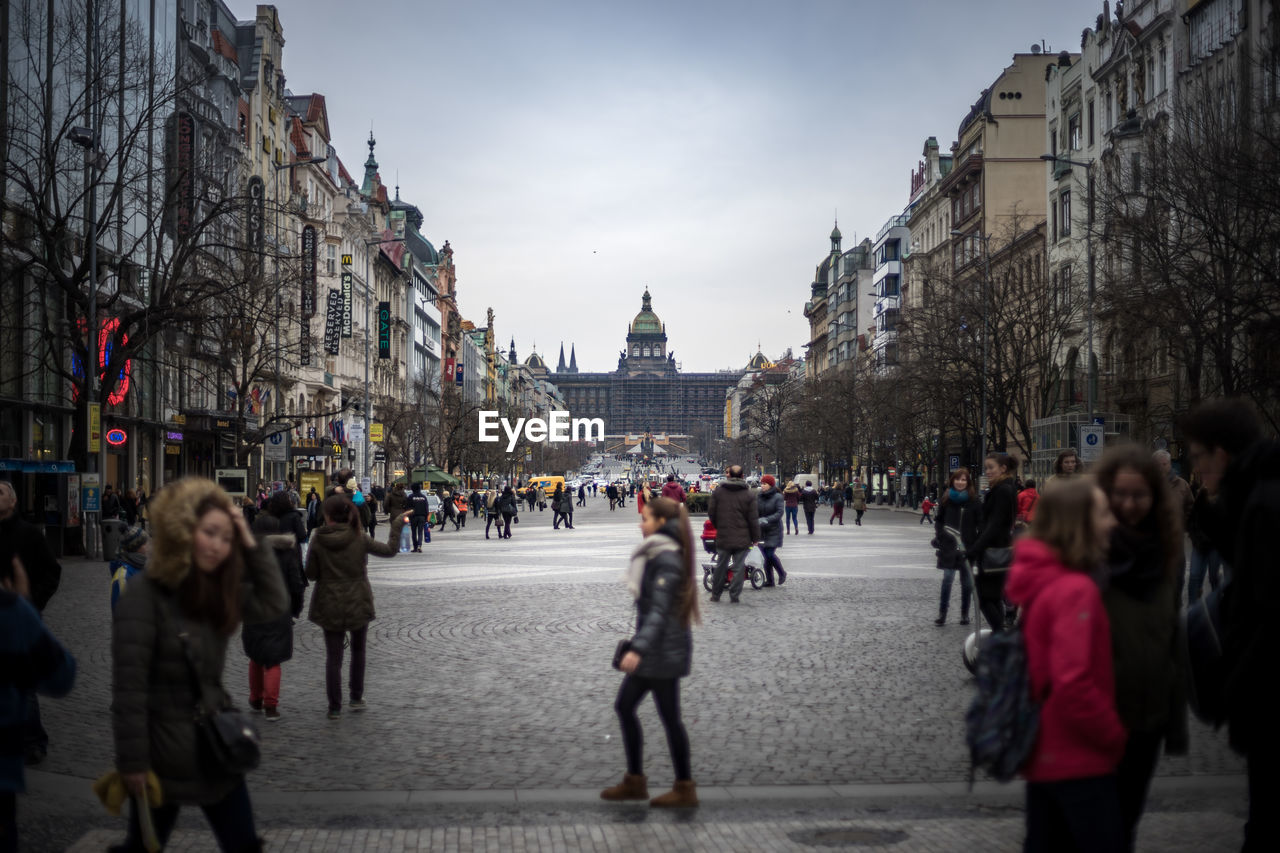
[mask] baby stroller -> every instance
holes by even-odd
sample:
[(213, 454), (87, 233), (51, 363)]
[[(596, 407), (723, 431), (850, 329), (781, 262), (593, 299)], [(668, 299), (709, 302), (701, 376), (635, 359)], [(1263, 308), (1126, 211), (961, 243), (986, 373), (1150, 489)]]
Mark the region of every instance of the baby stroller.
[[(705, 549), (712, 559), (701, 564), (704, 572), (703, 585), (708, 592), (713, 592), (714, 582), (714, 574), (716, 567), (716, 539), (703, 537), (702, 541)], [(749, 580), (753, 589), (758, 589), (762, 587), (765, 581), (764, 570), (750, 562), (750, 551), (744, 566), (747, 581)], [(730, 585), (734, 576), (734, 571), (731, 563), (726, 574), (726, 586)]]

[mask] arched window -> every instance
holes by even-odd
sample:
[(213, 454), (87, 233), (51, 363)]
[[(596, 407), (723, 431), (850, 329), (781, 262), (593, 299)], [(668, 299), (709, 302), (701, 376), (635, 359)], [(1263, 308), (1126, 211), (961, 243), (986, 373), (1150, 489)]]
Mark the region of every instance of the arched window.
[(651, 346), (644, 346), (644, 357), (650, 357), (652, 353), (651, 352)]
[(640, 357), (640, 346), (637, 344), (633, 346), (633, 351), (632, 353), (633, 357)]

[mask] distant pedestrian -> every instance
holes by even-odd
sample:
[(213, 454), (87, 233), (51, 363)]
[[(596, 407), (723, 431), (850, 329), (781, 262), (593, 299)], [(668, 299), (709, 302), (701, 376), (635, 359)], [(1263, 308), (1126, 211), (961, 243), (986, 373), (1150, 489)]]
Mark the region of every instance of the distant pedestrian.
[(1116, 771), (1125, 749), (1126, 731), (1116, 709), (1116, 678), (1113, 670), (1111, 630), (1100, 592), (1092, 575), (1106, 556), (1114, 520), (1105, 494), (1089, 479), (1080, 478), (1045, 491), (1029, 535), (1018, 543), (1008, 583), (1008, 597), (1022, 608), (1022, 625), (1031, 698), (1039, 704), (1039, 730), (1031, 755), (1021, 771), (1026, 780), (1025, 851), (1070, 850), (1105, 853), (1123, 850), (1123, 831)]
[(584, 484), (580, 484), (577, 491), (577, 506), (586, 506), (586, 487)]
[(1035, 508), (1040, 496), (1037, 490), (1037, 482), (1029, 477), (1025, 482), (1021, 490), (1017, 492), (1015, 523), (1020, 526), (1027, 526), (1034, 520)]
[(717, 560), (710, 601), (718, 602), (727, 583), (727, 576), (731, 563), (733, 572), (732, 584), (729, 589), (731, 603), (738, 603), (745, 578), (745, 561), (750, 548), (762, 539), (758, 518), (757, 499), (743, 477), (742, 465), (731, 465), (726, 472), (726, 477), (713, 492), (709, 504), (708, 517), (717, 532)]
[(512, 538), (511, 527), (513, 522), (518, 516), (518, 503), (514, 491), (510, 485), (505, 485), (497, 501), (497, 506), (501, 521), (499, 529), (499, 538)]
[(808, 534), (812, 535), (814, 532), (814, 522), (819, 495), (812, 485), (812, 481), (806, 480), (804, 488), (800, 491), (800, 503), (804, 511)]
[(293, 649), (293, 622), (302, 612), (305, 589), (308, 583), (303, 570), (301, 546), (306, 534), (289, 494), (283, 491), (271, 495), (264, 511), (259, 513), (252, 527), (253, 534), (271, 547), (290, 600), (289, 610), (274, 620), (245, 626), (242, 630), (242, 644), (249, 661), (249, 705), (255, 711), (263, 711), (267, 720), (278, 721), (282, 669), (281, 665), (291, 658)]
[(861, 526), (863, 517), (867, 505), (865, 488), (860, 484), (855, 484), (854, 489), (852, 503), (852, 507), (855, 512), (855, 525)]
[(558, 530), (562, 519), (568, 527), (567, 513), (564, 504), (567, 499), (567, 496), (561, 484), (557, 483), (551, 501), (551, 507), (553, 514), (553, 528)]
[(761, 489), (757, 498), (758, 505), (757, 510), (761, 539), (759, 546), (764, 559), (765, 587), (775, 587), (774, 573), (776, 569), (778, 587), (786, 582), (787, 574), (776, 554), (783, 543), (783, 523), (784, 501), (776, 486), (776, 480), (773, 475), (766, 474), (761, 477)]
[(991, 555), (986, 553), (991, 548), (1007, 548), (1011, 546), (1016, 510), (1016, 497), (1013, 484), (1017, 463), (1013, 457), (1001, 452), (987, 453), (984, 468), (990, 486), (983, 500), (978, 534), (973, 544), (966, 547), (966, 555), (970, 561), (979, 564), (979, 573), (976, 585), (981, 611), (993, 630), (1000, 630), (1004, 627), (1005, 613), (1003, 590), (1009, 569), (1008, 565), (996, 565)]
[(131, 489), (125, 491), (120, 498), (120, 513), (127, 525), (131, 527), (137, 523), (138, 517), (138, 506), (136, 493)]
[(498, 522), (498, 539), (503, 538), (502, 531), (502, 523), (498, 521), (499, 515), (498, 501), (499, 497), (499, 492), (494, 489), (489, 489), (484, 492), (483, 499), (486, 521), (485, 536), (486, 540), (490, 538), (490, 527), (496, 522)]
[[(959, 573), (961, 580), (961, 625), (969, 624), (970, 605), (974, 590), (974, 579), (965, 561), (965, 551), (976, 540), (980, 510), (980, 502), (977, 485), (967, 468), (962, 467), (951, 471), (938, 508), (933, 543), (937, 559), (937, 568), (943, 571), (939, 610), (935, 625), (945, 625), (955, 575)], [(958, 531), (961, 539), (948, 532), (948, 528)]]
[(350, 644), (349, 702), (351, 711), (363, 711), (366, 705), (363, 698), (368, 624), (375, 618), (373, 591), (368, 580), (368, 555), (390, 558), (397, 556), (400, 533), (409, 516), (400, 514), (391, 519), (389, 540), (384, 543), (370, 538), (361, 530), (355, 506), (346, 496), (336, 495), (325, 500), (323, 507), (325, 523), (316, 533), (307, 555), (306, 576), (315, 583), (308, 615), (309, 620), (323, 629), (326, 651), (326, 688), (329, 720), (340, 719), (342, 707), (341, 676), (344, 646)]
[(288, 596), (279, 569), (267, 543), (258, 541), (228, 495), (216, 483), (200, 478), (187, 478), (168, 485), (152, 500), (153, 548), (146, 572), (128, 586), (113, 614), (111, 717), (116, 748), (116, 768), (133, 796), (126, 842), (116, 850), (143, 851), (139, 804), (150, 771), (159, 779), (164, 804), (151, 809), (151, 822), (162, 845), (168, 840), (182, 805), (201, 805), (223, 850), (260, 850), (245, 777), (214, 760), (203, 742), (196, 716), (232, 707), (222, 680), (228, 641), (241, 625), (271, 621), (288, 612)]
[(679, 503), (686, 503), (686, 497), (685, 490), (676, 480), (676, 475), (673, 473), (667, 475), (666, 480), (661, 490), (661, 496), (674, 500)]
[(829, 519), (829, 525), (838, 522), (839, 526), (843, 526), (843, 513), (845, 504), (843, 488), (837, 483), (829, 489), (829, 499), (832, 509), (831, 515)]
[(689, 739), (680, 715), (679, 680), (690, 673), (692, 653), (692, 625), (700, 619), (694, 575), (694, 557), (688, 516), (684, 505), (659, 496), (648, 502), (641, 516), (642, 542), (633, 550), (627, 574), (627, 588), (636, 602), (636, 628), (628, 650), (618, 665), (625, 674), (614, 704), (622, 729), (627, 770), (620, 784), (601, 791), (602, 800), (648, 800), (647, 777), (644, 773), (642, 729), (635, 711), (647, 692), (652, 692), (666, 734), (676, 778), (672, 790), (649, 801), (652, 807), (697, 807), (696, 784), (692, 778)]
[(309, 534), (311, 530), (319, 526), (322, 522), (320, 507), (322, 499), (313, 486), (309, 491), (306, 501), (307, 529)]
[(1068, 447), (1059, 452), (1053, 466), (1053, 473), (1045, 483), (1042, 491), (1046, 492), (1057, 485), (1081, 475), (1081, 463), (1075, 447)]
[(100, 503), (100, 515), (103, 520), (116, 519), (119, 517), (121, 508), (120, 499), (110, 483), (107, 483), (103, 490)]
[(785, 534), (792, 534), (794, 525), (794, 534), (799, 534), (800, 530), (798, 519), (798, 510), (800, 498), (800, 488), (792, 481), (788, 481), (783, 491), (785, 522)]
[(408, 496), (406, 509), (410, 512), (410, 525), (412, 533), (412, 551), (420, 554), (423, 541), (424, 530), (428, 531), (426, 541), (430, 542), (429, 526), (430, 508), (428, 497), (421, 491), (421, 482), (413, 482), (412, 491)]
[[(389, 517), (394, 517), (412, 511), (403, 482), (396, 482), (385, 496), (383, 500), (384, 509)], [(400, 553), (408, 553), (412, 548), (412, 522), (401, 530), (401, 539), (399, 545)]]
[(111, 591), (110, 598), (112, 610), (114, 610), (119, 598), (131, 580), (145, 569), (151, 548), (149, 535), (140, 527), (135, 526), (127, 530), (121, 537), (118, 557), (110, 563), (111, 577)]

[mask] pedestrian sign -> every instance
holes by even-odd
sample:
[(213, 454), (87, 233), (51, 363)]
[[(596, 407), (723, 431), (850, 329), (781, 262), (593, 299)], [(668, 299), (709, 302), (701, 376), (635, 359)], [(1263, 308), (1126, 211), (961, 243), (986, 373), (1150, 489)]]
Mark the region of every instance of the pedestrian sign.
[(1082, 462), (1087, 463), (1093, 462), (1101, 456), (1104, 448), (1104, 426), (1096, 424), (1081, 425), (1079, 429), (1081, 444), (1079, 455)]

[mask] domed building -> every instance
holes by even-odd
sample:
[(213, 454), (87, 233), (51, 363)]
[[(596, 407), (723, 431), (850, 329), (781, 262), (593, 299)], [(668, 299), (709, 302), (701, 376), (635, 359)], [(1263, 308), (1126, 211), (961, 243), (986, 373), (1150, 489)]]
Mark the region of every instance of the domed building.
[(624, 348), (619, 354), (616, 370), (606, 373), (583, 373), (578, 370), (575, 347), (571, 346), (571, 360), (566, 367), (562, 345), (558, 365), (551, 377), (562, 394), (572, 417), (603, 418), (611, 446), (632, 446), (648, 434), (659, 445), (669, 445), (672, 452), (685, 452), (692, 436), (721, 437), (726, 391), (737, 384), (744, 372), (682, 373), (669, 346), (665, 325), (653, 309), (652, 296), (646, 288), (640, 310), (628, 325)]

